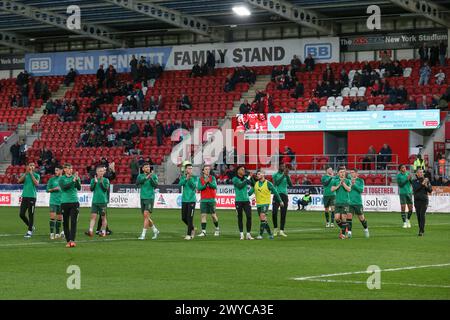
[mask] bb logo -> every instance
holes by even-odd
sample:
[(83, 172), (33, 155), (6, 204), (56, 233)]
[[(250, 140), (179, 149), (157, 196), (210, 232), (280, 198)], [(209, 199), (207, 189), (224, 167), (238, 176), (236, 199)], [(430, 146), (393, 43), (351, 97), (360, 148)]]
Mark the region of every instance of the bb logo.
[(321, 43), (319, 44), (309, 44), (305, 45), (305, 57), (306, 57), (310, 54), (316, 59), (331, 59), (332, 57), (332, 47), (331, 43)]
[(5, 205), (10, 205), (11, 203), (11, 195), (9, 194), (0, 194), (0, 204)]
[(47, 73), (51, 72), (51, 58), (31, 58), (29, 61), (29, 66), (30, 72), (36, 72)]

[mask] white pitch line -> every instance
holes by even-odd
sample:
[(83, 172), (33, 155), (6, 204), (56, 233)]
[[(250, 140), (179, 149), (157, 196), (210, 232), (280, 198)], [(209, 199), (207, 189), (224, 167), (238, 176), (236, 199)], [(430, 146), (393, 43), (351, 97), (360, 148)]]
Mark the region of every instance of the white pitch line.
[[(294, 278), (294, 280), (301, 281), (331, 277), (358, 274), (365, 274), (369, 273), (365, 270), (363, 271), (347, 272), (343, 273), (325, 274), (313, 276)], [(396, 268), (392, 268), (380, 270), (380, 272), (390, 272), (399, 271), (410, 270), (426, 268), (437, 267), (443, 267), (450, 266), (450, 263), (447, 263), (443, 264), (426, 265), (418, 266), (412, 266)]]
[[(435, 288), (450, 288), (450, 285), (432, 285), (424, 284), (404, 283), (403, 283), (381, 282), (382, 285), (390, 285), (407, 286), (416, 287)], [(318, 282), (335, 283), (339, 283), (360, 284), (365, 284), (368, 282), (364, 281), (357, 281), (341, 280), (321, 279), (309, 279), (305, 281), (309, 281)]]
[[(28, 242), (18, 243), (4, 244), (0, 244), (0, 247), (24, 246), (41, 245), (62, 245), (66, 243), (64, 239), (63, 241), (45, 242)], [(121, 238), (92, 240), (84, 240), (76, 241), (76, 243), (81, 243), (100, 242), (108, 242), (112, 241), (129, 240), (138, 240), (137, 236), (134, 238)]]

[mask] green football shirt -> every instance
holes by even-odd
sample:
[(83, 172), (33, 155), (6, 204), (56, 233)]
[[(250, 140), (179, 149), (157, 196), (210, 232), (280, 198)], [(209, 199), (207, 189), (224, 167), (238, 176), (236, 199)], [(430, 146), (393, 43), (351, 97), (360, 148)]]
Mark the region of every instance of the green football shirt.
[(196, 194), (196, 190), (198, 177), (194, 176), (193, 176), (188, 180), (187, 180), (185, 175), (183, 175), (180, 180), (179, 185), (179, 186), (183, 187), (182, 190), (182, 202), (195, 202), (197, 201)]
[(81, 182), (79, 178), (74, 182), (74, 180), (73, 182), (74, 176), (69, 176), (63, 175), (59, 180), (59, 185), (61, 188), (61, 204), (68, 203), (78, 203), (79, 201), (78, 195), (78, 191), (81, 190)]
[(332, 192), (331, 190), (332, 182), (333, 181), (335, 177), (333, 176), (325, 175), (321, 177), (321, 182), (324, 188), (323, 192), (323, 196), (335, 196), (336, 194), (336, 192)]
[[(336, 192), (336, 199), (335, 201), (336, 205), (348, 205), (349, 203), (349, 192), (342, 186), (334, 192)], [(339, 186), (340, 182), (340, 178), (337, 178), (332, 180), (331, 184), (333, 185), (331, 186)], [(351, 180), (349, 179), (344, 179), (344, 181), (347, 186), (351, 186)]]
[[(50, 194), (50, 200), (49, 204), (51, 205), (55, 205), (59, 206), (61, 203), (61, 189), (59, 185), (60, 176), (52, 176), (54, 177), (50, 178), (47, 184), (46, 191), (51, 193)], [(55, 189), (53, 188), (57, 188), (59, 189), (51, 192), (48, 190)]]
[(245, 202), (249, 201), (248, 188), (249, 183), (247, 179), (246, 178), (240, 179), (240, 178), (236, 176), (232, 178), (232, 182), (235, 190), (235, 202)]
[(90, 189), (93, 193), (92, 205), (93, 204), (106, 205), (108, 202), (108, 192), (110, 185), (110, 183), (108, 179), (103, 177), (102, 179), (98, 179), (98, 183), (95, 182), (95, 179), (91, 179), (90, 188)]
[(150, 174), (152, 175), (148, 178), (147, 179), (147, 174), (143, 173), (142, 173), (138, 175), (137, 181), (137, 185), (141, 188), (140, 192), (140, 196), (141, 200), (145, 200), (154, 199), (155, 197), (155, 188), (157, 187), (158, 183), (158, 176), (155, 174)]
[(397, 182), (399, 189), (399, 194), (404, 195), (408, 195), (413, 193), (411, 181), (408, 179), (409, 173), (407, 172), (403, 173), (399, 173), (397, 176)]
[(287, 195), (288, 193), (288, 189), (287, 191), (288, 186), (292, 188), (292, 182), (289, 176), (287, 176), (282, 172), (277, 172), (272, 176), (274, 185), (279, 194), (283, 194)]
[(362, 193), (364, 189), (364, 180), (360, 178), (355, 179), (355, 183), (351, 186), (351, 190), (349, 194), (349, 204), (352, 205), (362, 205)]
[[(36, 192), (36, 186), (33, 181), (31, 177), (30, 173), (26, 173), (25, 176), (24, 184), (23, 188), (22, 197), (29, 198), (35, 198), (37, 197)], [(35, 178), (39, 183), (40, 180), (40, 175), (34, 172), (33, 174)]]

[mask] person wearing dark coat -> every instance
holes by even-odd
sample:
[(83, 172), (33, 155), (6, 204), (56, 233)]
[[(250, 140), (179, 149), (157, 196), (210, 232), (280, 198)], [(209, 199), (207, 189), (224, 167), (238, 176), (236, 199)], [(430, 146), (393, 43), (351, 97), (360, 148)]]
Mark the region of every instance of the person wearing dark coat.
[(163, 144), (164, 128), (160, 121), (158, 119), (156, 122), (155, 128), (156, 127), (157, 145), (160, 146)]
[(428, 178), (425, 178), (423, 169), (418, 169), (416, 173), (416, 178), (413, 182), (412, 186), (414, 195), (414, 206), (416, 210), (417, 220), (418, 218), (419, 231), (418, 236), (424, 236), (425, 227), (426, 213), (428, 205), (429, 199), (428, 194), (432, 192), (432, 187)]
[(135, 84), (138, 80), (138, 61), (135, 56), (134, 54), (130, 62), (130, 69), (132, 78)]
[(97, 80), (98, 88), (99, 89), (103, 88), (103, 83), (105, 79), (105, 72), (103, 66), (104, 65), (100, 65), (100, 67), (97, 71), (96, 76)]

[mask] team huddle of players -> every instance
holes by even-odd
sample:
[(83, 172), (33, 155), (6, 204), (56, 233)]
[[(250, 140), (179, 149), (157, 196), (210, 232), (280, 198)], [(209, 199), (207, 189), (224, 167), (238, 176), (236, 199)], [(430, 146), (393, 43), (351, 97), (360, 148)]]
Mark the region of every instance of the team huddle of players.
[[(279, 235), (287, 238), (285, 230), (288, 202), (288, 187), (293, 187), (288, 170), (282, 163), (273, 177), (273, 183), (269, 182), (262, 171), (258, 171), (254, 174), (249, 174), (243, 165), (237, 167), (235, 176), (232, 180), (235, 191), (235, 204), (240, 239), (254, 240), (251, 234), (252, 224), (252, 209), (250, 198), (254, 193), (260, 226), (256, 239), (262, 239), (266, 232), (270, 240)], [(326, 228), (339, 226), (339, 239), (352, 238), (352, 224), (353, 214), (357, 216), (363, 227), (365, 236), (369, 237), (367, 221), (363, 213), (362, 195), (364, 188), (364, 180), (358, 177), (358, 170), (352, 168), (348, 173), (345, 167), (339, 167), (336, 175), (330, 166), (322, 178)], [(55, 168), (55, 174), (48, 182), (46, 190), (50, 195), (50, 240), (65, 237), (68, 247), (76, 247), (75, 241), (79, 211), (78, 192), (81, 188), (81, 182), (78, 173), (74, 173), (71, 164)], [(179, 184), (182, 188), (182, 220), (187, 228), (185, 239), (190, 240), (195, 237), (194, 216), (198, 191), (200, 192), (201, 230), (197, 236), (204, 238), (207, 234), (207, 214), (211, 215), (214, 226), (214, 236), (220, 236), (219, 221), (216, 210), (216, 195), (217, 183), (215, 178), (211, 173), (211, 167), (205, 164), (199, 177), (194, 175), (192, 163), (185, 163), (182, 168)], [(97, 167), (95, 177), (91, 180), (90, 189), (93, 193), (90, 224), (86, 234), (92, 238), (97, 218), (100, 216), (96, 234), (104, 238), (107, 234), (107, 205), (109, 201), (110, 181), (104, 177), (105, 167)], [(139, 240), (145, 240), (147, 231), (150, 227), (153, 233), (152, 239), (158, 239), (159, 232), (151, 217), (153, 210), (158, 179), (149, 163), (145, 163), (142, 168), (142, 172), (137, 178), (136, 184), (140, 189), (140, 201), (143, 218), (143, 228)], [(36, 190), (40, 180), (33, 163), (29, 163), (25, 172), (18, 181), (24, 184), (20, 209), (20, 216), (28, 228), (25, 238), (30, 238), (34, 230), (34, 214), (36, 202)], [(404, 166), (400, 166), (400, 172), (397, 177), (402, 211), (403, 228), (411, 228), (410, 219), (412, 213), (412, 179)], [(270, 205), (272, 205), (272, 220), (274, 231), (272, 232), (267, 217)], [(244, 236), (244, 213), (246, 220), (246, 233)], [(278, 228), (278, 213), (280, 209), (280, 226)], [(404, 213), (407, 205), (410, 212)]]

